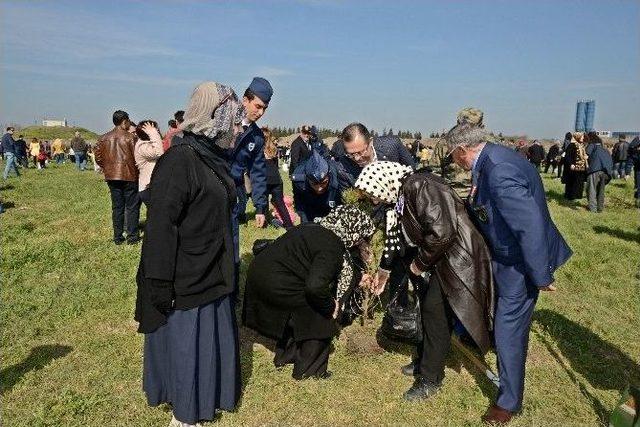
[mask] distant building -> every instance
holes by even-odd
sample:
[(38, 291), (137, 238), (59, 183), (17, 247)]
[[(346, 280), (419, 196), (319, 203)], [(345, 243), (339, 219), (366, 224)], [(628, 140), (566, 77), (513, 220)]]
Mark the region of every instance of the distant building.
[(66, 127), (68, 126), (66, 118), (62, 120), (44, 119), (42, 122), (42, 126), (49, 127), (59, 126)]
[(611, 133), (611, 137), (616, 138), (620, 136), (620, 135), (624, 135), (628, 138), (626, 139), (629, 140), (629, 138), (633, 138), (637, 136), (640, 136), (640, 131), (614, 131), (612, 132)]
[(598, 136), (605, 137), (612, 137), (612, 132), (610, 131), (596, 131), (596, 133)]
[(581, 132), (588, 132), (594, 130), (595, 108), (595, 100), (578, 100), (576, 106), (576, 113), (574, 130)]

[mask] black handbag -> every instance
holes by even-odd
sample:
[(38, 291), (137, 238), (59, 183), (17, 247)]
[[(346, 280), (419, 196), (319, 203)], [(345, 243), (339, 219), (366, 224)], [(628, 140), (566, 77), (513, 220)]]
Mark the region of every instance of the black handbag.
[(419, 300), (414, 290), (413, 298), (415, 304), (404, 307), (398, 303), (398, 299), (399, 291), (395, 294), (387, 306), (385, 312), (380, 329), (383, 334), (388, 338), (393, 340), (415, 344), (422, 342), (423, 337), (420, 306)]

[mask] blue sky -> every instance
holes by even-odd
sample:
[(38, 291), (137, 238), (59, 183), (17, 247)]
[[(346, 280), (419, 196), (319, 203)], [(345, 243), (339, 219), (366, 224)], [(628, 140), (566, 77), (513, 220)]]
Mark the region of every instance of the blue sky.
[(240, 95), (255, 74), (270, 79), (276, 92), (262, 123), (294, 127), (305, 122), (338, 129), (355, 120), (379, 131), (385, 128), (420, 130), (425, 133), (450, 127), (459, 108), (473, 106), (483, 109), (489, 129), (540, 137), (558, 137), (572, 127), (577, 98), (596, 99), (596, 127), (605, 130), (637, 130), (640, 126), (640, 2), (634, 1), (310, 1), (264, 1), (247, 2), (145, 1), (1, 1), (0, 6), (1, 58), (0, 123), (30, 124), (44, 116), (69, 119), (72, 123), (100, 132), (109, 130), (112, 111), (125, 108), (134, 120), (154, 118), (164, 127), (174, 111), (183, 108), (194, 85), (208, 79), (232, 85)]

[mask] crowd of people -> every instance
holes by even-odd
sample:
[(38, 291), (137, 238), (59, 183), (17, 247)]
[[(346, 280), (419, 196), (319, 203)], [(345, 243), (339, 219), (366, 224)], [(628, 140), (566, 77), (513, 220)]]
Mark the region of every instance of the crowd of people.
[[(407, 148), (397, 136), (374, 137), (363, 123), (349, 123), (329, 150), (313, 126), (304, 126), (287, 155), (294, 200), (285, 195), (280, 169), (283, 154), (268, 128), (257, 126), (275, 93), (267, 79), (255, 77), (240, 99), (228, 85), (206, 81), (195, 88), (185, 109), (176, 112), (164, 137), (156, 121), (147, 118), (135, 124), (124, 110), (113, 112), (113, 129), (100, 137), (93, 149), (77, 135), (70, 143), (78, 169), (85, 170), (87, 151), (93, 154), (111, 193), (114, 244), (143, 242), (137, 275), (136, 320), (144, 337), (143, 387), (149, 405), (170, 404), (174, 413), (169, 426), (186, 426), (214, 419), (218, 410), (234, 410), (241, 395), (238, 331), (235, 313), (240, 287), (240, 224), (245, 223), (248, 197), (253, 201), (256, 228), (272, 224), (287, 229), (277, 240), (256, 242), (247, 275), (242, 306), (242, 324), (276, 341), (274, 366), (293, 365), (293, 379), (328, 378), (331, 339), (354, 319), (354, 305), (365, 291), (378, 295), (386, 291), (406, 302), (411, 290), (419, 301), (422, 334), (413, 360), (399, 370), (415, 380), (402, 397), (409, 402), (432, 398), (442, 387), (445, 360), (456, 323), (483, 355), (493, 347), (498, 355), (499, 387), (496, 402), (488, 408), (482, 420), (489, 424), (509, 422), (522, 408), (529, 330), (539, 291), (555, 292), (554, 274), (573, 254), (551, 219), (540, 174), (541, 168), (562, 177), (568, 200), (582, 197), (584, 181), (588, 183), (589, 209), (602, 211), (607, 180), (628, 175), (626, 165), (634, 150), (624, 145), (614, 149), (614, 161), (596, 133), (568, 133), (564, 144), (551, 146), (547, 154), (540, 143), (518, 144), (515, 150), (496, 143), (484, 126), (482, 111), (466, 108), (432, 154), (439, 159), (440, 175), (421, 167), (420, 146)], [(471, 174), (471, 189), (464, 199), (443, 176), (452, 164)], [(6, 164), (4, 177), (23, 160), (9, 128), (2, 141)], [(373, 261), (371, 239), (377, 229), (384, 234), (384, 248), (374, 274), (368, 267)], [(372, 209), (343, 202), (343, 194), (354, 189)], [(64, 163), (65, 145), (54, 141), (47, 158)], [(139, 230), (140, 204), (147, 206), (147, 222), (143, 238)], [(48, 151), (36, 140), (30, 153)]]

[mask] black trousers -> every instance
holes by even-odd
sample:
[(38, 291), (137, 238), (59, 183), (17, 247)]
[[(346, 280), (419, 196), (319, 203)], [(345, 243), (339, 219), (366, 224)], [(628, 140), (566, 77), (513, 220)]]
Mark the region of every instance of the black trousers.
[(277, 341), (275, 351), (274, 364), (277, 368), (292, 363), (294, 364), (292, 377), (297, 380), (313, 377), (322, 377), (327, 371), (331, 339), (295, 341), (293, 335), (293, 329), (290, 322), (286, 328), (283, 337)]
[(420, 375), (432, 382), (439, 383), (444, 379), (445, 360), (449, 351), (452, 329), (452, 311), (442, 292), (440, 282), (436, 274), (432, 274), (428, 282), (422, 284), (419, 289), (420, 302), (423, 331), (423, 342), (417, 346), (418, 358), (417, 362)]
[(271, 202), (282, 219), (284, 227), (287, 228), (293, 227), (293, 223), (288, 210), (284, 202), (283, 184), (281, 183), (279, 184), (267, 184), (267, 196), (271, 195)]
[(120, 242), (124, 240), (123, 234), (126, 217), (127, 239), (131, 241), (139, 239), (139, 228), (140, 200), (138, 192), (138, 185), (137, 181), (133, 182), (116, 180), (109, 180), (107, 183), (110, 190), (112, 205), (112, 219), (114, 235), (114, 241)]

